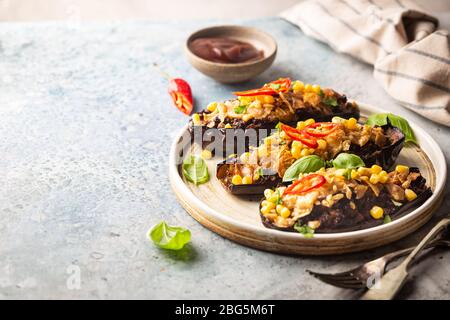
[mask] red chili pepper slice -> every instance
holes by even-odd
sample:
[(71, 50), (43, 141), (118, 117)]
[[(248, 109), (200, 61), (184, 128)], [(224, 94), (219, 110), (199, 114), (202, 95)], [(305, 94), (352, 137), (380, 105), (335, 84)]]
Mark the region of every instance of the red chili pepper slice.
[(235, 92), (233, 93), (237, 96), (246, 96), (269, 95), (273, 95), (277, 94), (281, 92), (286, 92), (290, 89), (291, 85), (291, 81), (290, 78), (281, 78), (279, 79), (266, 84), (262, 87), (258, 89), (246, 90), (248, 91)]
[(291, 139), (299, 141), (305, 145), (309, 147), (314, 149), (318, 147), (318, 144), (314, 137), (309, 136), (305, 135), (302, 131), (300, 131), (295, 128), (283, 124), (282, 123), (281, 128)]
[(298, 180), (288, 187), (287, 187), (283, 193), (283, 195), (288, 194), (300, 194), (308, 192), (313, 190), (314, 189), (318, 188), (323, 185), (326, 181), (325, 177), (319, 174), (310, 174), (306, 176), (305, 176)]
[(317, 122), (319, 123), (314, 123), (310, 125), (303, 129), (303, 133), (304, 132), (308, 135), (315, 137), (324, 137), (328, 135), (333, 132), (337, 128), (337, 124), (330, 122)]
[(189, 85), (185, 80), (179, 78), (175, 78), (170, 80), (169, 84), (168, 91), (176, 107), (182, 112), (187, 115), (191, 114), (193, 107), (193, 102), (192, 93), (191, 89)]

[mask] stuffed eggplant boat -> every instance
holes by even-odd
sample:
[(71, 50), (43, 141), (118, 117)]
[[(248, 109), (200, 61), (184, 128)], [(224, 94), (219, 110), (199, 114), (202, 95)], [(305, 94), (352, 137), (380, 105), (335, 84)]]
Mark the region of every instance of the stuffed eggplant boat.
[(286, 231), (295, 231), (310, 235), (315, 232), (325, 233), (357, 230), (389, 222), (405, 213), (413, 207), (419, 206), (432, 194), (431, 189), (426, 186), (426, 181), (417, 168), (410, 168), (400, 165), (393, 171), (388, 173), (379, 166), (375, 165), (370, 168), (362, 167), (352, 170), (350, 175), (344, 174), (345, 170), (333, 168), (323, 168), (317, 172), (302, 175), (289, 186), (282, 186), (275, 189), (268, 189), (264, 191), (265, 198), (261, 201), (259, 209), (262, 221), (265, 227)]
[[(189, 124), (189, 129), (192, 139), (204, 148), (216, 151), (221, 147), (220, 154), (227, 155), (237, 152), (236, 141), (242, 139), (243, 150), (247, 150), (249, 145), (258, 145), (262, 129), (267, 137), (267, 131), (273, 129), (280, 122), (293, 125), (298, 121), (313, 118), (319, 121), (329, 121), (335, 116), (346, 118), (354, 117), (359, 120), (359, 109), (355, 102), (348, 102), (346, 96), (329, 89), (322, 89), (317, 85), (304, 84), (300, 81), (291, 82), (287, 77), (265, 84), (262, 88), (240, 92), (233, 92), (238, 98), (222, 102), (214, 102), (209, 104), (206, 109), (198, 113), (193, 114)], [(254, 141), (249, 141), (246, 136), (255, 136)], [(246, 134), (251, 128), (252, 132)]]
[(346, 119), (334, 118), (332, 122), (316, 122), (312, 119), (299, 122), (296, 128), (281, 124), (279, 130), (266, 138), (260, 146), (238, 156), (230, 157), (217, 165), (216, 175), (226, 189), (233, 194), (242, 195), (261, 195), (265, 189), (273, 187), (281, 183), (287, 169), (301, 158), (311, 155), (315, 155), (325, 161), (333, 160), (337, 155), (345, 152), (359, 156), (365, 165), (378, 165), (385, 169), (389, 169), (394, 163), (404, 144), (405, 137), (401, 130), (388, 124), (383, 126), (372, 126), (365, 124), (359, 124), (355, 118)]

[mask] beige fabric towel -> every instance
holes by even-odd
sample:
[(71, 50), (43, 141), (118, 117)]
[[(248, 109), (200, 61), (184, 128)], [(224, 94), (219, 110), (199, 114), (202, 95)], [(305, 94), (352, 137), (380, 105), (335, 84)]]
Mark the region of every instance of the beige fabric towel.
[(450, 126), (450, 43), (448, 30), (437, 30), (438, 21), (409, 0), (307, 0), (282, 13), (281, 16), (300, 27), (305, 34), (326, 43), (337, 51), (349, 54), (374, 66), (374, 76), (389, 94), (401, 104), (434, 121)]

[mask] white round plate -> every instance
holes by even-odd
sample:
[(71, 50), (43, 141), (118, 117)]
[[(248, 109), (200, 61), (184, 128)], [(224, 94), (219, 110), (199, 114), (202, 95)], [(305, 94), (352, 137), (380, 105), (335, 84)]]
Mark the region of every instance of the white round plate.
[[(216, 163), (223, 159), (217, 157), (207, 161), (211, 178), (208, 183), (196, 186), (184, 180), (179, 170), (179, 165), (182, 161), (179, 154), (187, 140), (180, 138), (186, 133), (187, 125), (182, 129), (174, 140), (170, 153), (169, 173), (171, 185), (179, 201), (189, 214), (204, 226), (226, 238), (251, 247), (280, 253), (318, 255), (335, 254), (359, 251), (383, 245), (399, 239), (414, 231), (427, 222), (441, 202), (445, 185), (447, 173), (445, 158), (437, 143), (422, 129), (413, 123), (409, 121), (421, 148), (413, 146), (404, 147), (396, 162), (418, 167), (432, 189), (433, 195), (423, 204), (409, 213), (389, 223), (371, 228), (348, 232), (323, 234), (315, 234), (313, 238), (306, 238), (301, 234), (281, 231), (265, 228), (261, 222), (258, 210), (258, 202), (247, 201), (231, 195), (222, 186), (215, 176)], [(360, 107), (362, 116), (367, 116), (373, 113), (387, 112), (372, 106), (358, 103)], [(197, 153), (201, 152), (197, 146), (192, 146), (190, 152)]]

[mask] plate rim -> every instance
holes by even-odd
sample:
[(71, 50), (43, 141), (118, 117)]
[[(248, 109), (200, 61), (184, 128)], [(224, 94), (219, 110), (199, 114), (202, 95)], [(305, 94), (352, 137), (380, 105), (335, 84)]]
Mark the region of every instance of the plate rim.
[[(324, 240), (334, 240), (346, 238), (364, 237), (379, 233), (386, 232), (406, 223), (423, 212), (429, 209), (434, 203), (438, 201), (445, 188), (445, 184), (447, 177), (447, 171), (446, 160), (442, 150), (434, 139), (423, 129), (413, 121), (407, 120), (416, 135), (421, 136), (429, 142), (430, 147), (435, 155), (432, 159), (429, 153), (422, 149), (424, 153), (428, 156), (436, 174), (436, 186), (431, 197), (426, 200), (423, 204), (409, 213), (389, 223), (365, 229), (345, 232), (327, 233), (316, 233), (314, 237), (306, 240), (320, 242)], [(232, 226), (238, 229), (259, 234), (263, 234), (276, 237), (283, 237), (286, 239), (305, 239), (301, 234), (266, 228), (261, 224), (261, 226), (257, 226), (234, 219), (210, 207), (198, 198), (195, 195), (187, 186), (179, 174), (177, 162), (177, 154), (180, 137), (187, 131), (188, 123), (178, 131), (171, 145), (169, 156), (169, 178), (175, 183), (182, 193), (200, 209), (216, 221)], [(366, 113), (389, 113), (389, 111), (368, 104), (355, 101), (359, 107), (363, 116)], [(436, 163), (432, 160), (436, 158)]]

